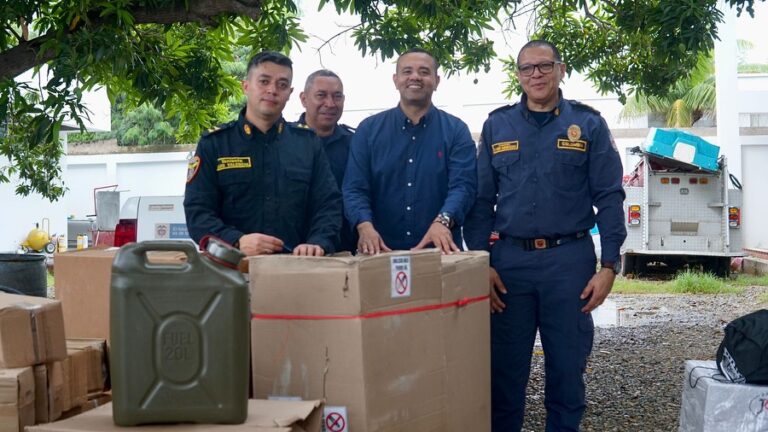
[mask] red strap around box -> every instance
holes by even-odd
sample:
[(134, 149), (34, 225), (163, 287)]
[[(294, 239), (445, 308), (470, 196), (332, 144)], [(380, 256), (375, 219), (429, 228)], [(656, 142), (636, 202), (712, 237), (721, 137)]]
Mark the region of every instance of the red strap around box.
[(365, 319), (408, 314), (449, 308), (454, 307), (463, 307), (473, 303), (480, 302), (488, 299), (489, 295), (477, 296), (479, 297), (464, 298), (451, 302), (396, 310), (382, 311), (356, 315), (307, 315), (285, 314), (252, 314), (252, 319), (269, 320), (332, 320), (355, 319)]

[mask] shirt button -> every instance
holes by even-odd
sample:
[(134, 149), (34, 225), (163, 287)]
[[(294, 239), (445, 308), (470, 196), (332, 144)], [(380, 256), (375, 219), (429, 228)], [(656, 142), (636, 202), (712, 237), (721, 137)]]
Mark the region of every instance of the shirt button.
[(405, 130), (405, 126), (404, 127), (403, 125), (402, 130)]
[(413, 135), (412, 140), (415, 140), (417, 138), (414, 136)]
[(409, 231), (407, 231), (406, 234), (407, 236), (411, 236), (411, 232)]
[(408, 161), (409, 163), (413, 163), (413, 159), (411, 157)]
[(265, 197), (266, 201), (270, 201), (271, 200), (271, 196), (267, 196)]
[(406, 208), (407, 211), (410, 211), (411, 209), (410, 205), (409, 207), (408, 205)]
[(411, 181), (410, 183), (409, 181), (407, 184), (408, 187), (411, 187), (412, 185)]

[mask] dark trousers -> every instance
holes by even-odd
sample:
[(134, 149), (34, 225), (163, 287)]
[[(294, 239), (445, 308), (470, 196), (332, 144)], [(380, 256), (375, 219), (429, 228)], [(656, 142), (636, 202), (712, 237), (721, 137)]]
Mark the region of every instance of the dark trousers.
[(494, 245), (491, 255), (491, 264), (499, 274), (509, 292), (501, 297), (507, 309), (491, 316), (492, 368), (492, 423), (494, 432), (507, 432), (520, 431), (523, 423), (526, 389), (530, 371), (531, 357), (537, 328), (540, 334), (545, 358), (545, 405), (547, 412), (546, 431), (577, 431), (586, 406), (583, 376), (587, 360), (592, 348), (594, 329), (591, 315), (579, 311), (588, 301), (578, 298), (595, 272), (596, 260), (592, 239), (588, 236), (583, 239), (545, 250), (526, 251), (508, 241), (500, 240)]

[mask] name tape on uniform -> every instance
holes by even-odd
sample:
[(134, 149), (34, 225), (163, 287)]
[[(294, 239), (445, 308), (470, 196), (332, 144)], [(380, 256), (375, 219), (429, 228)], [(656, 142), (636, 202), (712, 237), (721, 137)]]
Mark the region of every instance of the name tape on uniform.
[(558, 139), (557, 144), (557, 149), (572, 150), (586, 152), (587, 148), (587, 142), (582, 140), (576, 140)]
[(411, 256), (391, 256), (391, 298), (409, 297), (411, 294)]
[(218, 164), (216, 170), (217, 172), (229, 169), (242, 169), (251, 168), (252, 166), (250, 157), (219, 157), (218, 160)]
[(519, 141), (508, 141), (504, 142), (499, 142), (491, 145), (493, 155), (505, 152), (512, 151), (519, 151)]

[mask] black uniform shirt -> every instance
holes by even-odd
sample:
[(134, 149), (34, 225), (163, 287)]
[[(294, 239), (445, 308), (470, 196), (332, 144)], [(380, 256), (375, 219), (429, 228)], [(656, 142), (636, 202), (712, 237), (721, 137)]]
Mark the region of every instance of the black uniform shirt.
[(234, 244), (243, 234), (262, 233), (280, 238), (290, 248), (305, 243), (320, 245), (326, 253), (331, 253), (341, 226), (341, 197), (321, 142), (314, 132), (304, 126), (286, 122), (281, 117), (265, 135), (246, 120), (243, 108), (238, 119), (204, 135), (198, 144), (195, 157), (189, 165), (184, 203), (188, 229), (192, 238), (198, 242), (205, 234), (212, 234)]

